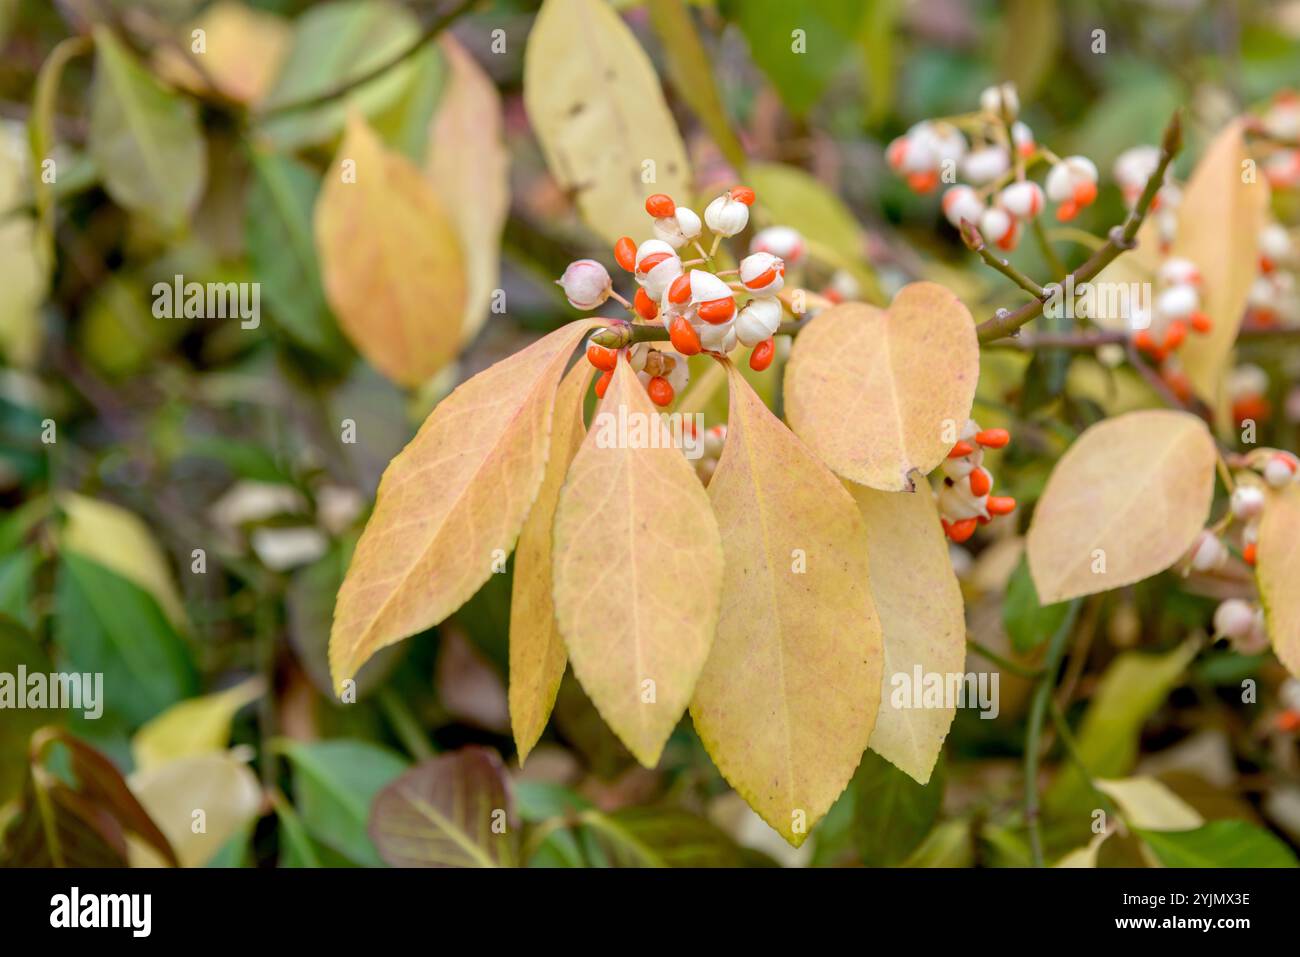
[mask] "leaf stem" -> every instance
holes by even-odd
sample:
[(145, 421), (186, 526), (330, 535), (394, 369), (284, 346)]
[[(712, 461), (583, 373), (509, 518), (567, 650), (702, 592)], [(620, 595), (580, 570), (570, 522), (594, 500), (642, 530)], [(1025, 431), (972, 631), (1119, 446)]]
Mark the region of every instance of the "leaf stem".
[(1032, 859), (1035, 867), (1044, 866), (1041, 832), (1039, 820), (1040, 810), (1038, 788), (1038, 775), (1042, 729), (1047, 716), (1057, 675), (1078, 615), (1081, 599), (1073, 599), (1064, 619), (1058, 629), (1049, 640), (1042, 671), (1032, 696), (1026, 735), (1024, 761), (1025, 791), (1024, 798), (1026, 823), (1029, 833)]
[(1024, 678), (1037, 679), (1043, 675), (1041, 671), (1035, 670), (1019, 664), (999, 654), (973, 638), (968, 637), (966, 642), (969, 650), (986, 659), (1003, 670)]

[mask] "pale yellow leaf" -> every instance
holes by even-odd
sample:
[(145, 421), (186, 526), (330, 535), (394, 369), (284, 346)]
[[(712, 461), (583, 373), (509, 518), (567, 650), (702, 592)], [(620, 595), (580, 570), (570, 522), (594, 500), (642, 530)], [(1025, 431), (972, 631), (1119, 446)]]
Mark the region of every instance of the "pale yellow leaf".
[[(200, 867), (206, 864), (225, 844), (253, 822), (262, 807), (262, 791), (255, 776), (243, 761), (227, 752), (187, 757), (132, 774), (128, 782), (133, 793), (166, 837), (183, 867)], [(135, 867), (162, 866), (162, 861), (153, 850), (141, 842), (133, 840), (129, 842), (130, 862)], [(196, 812), (202, 813), (202, 829), (196, 828)]]
[(229, 689), (179, 702), (143, 725), (132, 738), (131, 747), (137, 771), (146, 771), (174, 760), (225, 750), (228, 746), (232, 720), (240, 709), (265, 693), (265, 682), (259, 677), (253, 677)]
[(378, 650), (440, 622), (474, 594), (513, 545), (542, 481), (549, 448), (553, 401), (567, 361), (583, 336), (600, 321), (584, 319), (571, 323), (466, 381), (438, 405), (411, 442), (391, 461), (379, 485), (375, 509), (357, 545), (336, 602), (329, 652), (331, 672), (337, 689)]
[(1202, 276), (1202, 309), (1214, 324), (1207, 335), (1190, 335), (1178, 354), (1196, 395), (1216, 409), (1223, 407), (1223, 384), (1251, 285), (1257, 273), (1257, 237), (1263, 225), (1269, 190), (1264, 179), (1257, 174), (1245, 183), (1248, 155), (1244, 140), (1244, 121), (1236, 120), (1221, 130), (1197, 165), (1186, 186), (1178, 212), (1178, 224), (1171, 255), (1188, 258), (1196, 264)]
[[(292, 43), (293, 29), (288, 21), (272, 13), (254, 9), (236, 0), (221, 0), (207, 8), (183, 33), (176, 46), (158, 45), (153, 58), (159, 75), (174, 84), (199, 93), (208, 92), (210, 80), (221, 95), (240, 103), (255, 104), (267, 94), (276, 78)], [(203, 50), (195, 50), (195, 31), (202, 31)]]
[(426, 170), (458, 233), (465, 261), (467, 288), (462, 330), (462, 341), (473, 339), (488, 317), (493, 292), (498, 286), (501, 233), (509, 207), (508, 154), (504, 144), (501, 102), (494, 83), (449, 32), (439, 40), (450, 71), (433, 122)]
[(725, 563), (718, 630), (690, 707), (698, 736), (728, 782), (769, 825), (796, 847), (846, 787), (862, 757), (877, 717), (882, 660), (881, 623), (872, 602), (866, 530), (856, 504), (835, 476), (767, 409), (735, 366), (729, 362), (730, 414), (726, 444), (708, 490), (722, 538)]
[(1292, 675), (1300, 677), (1300, 485), (1292, 484), (1283, 491), (1269, 497), (1259, 531), (1256, 576), (1265, 613), (1268, 633), (1276, 655)]
[(707, 494), (681, 450), (672, 446), (666, 427), (627, 362), (620, 362), (561, 491), (554, 527), (554, 593), (556, 617), (574, 672), (604, 720), (643, 765), (653, 766), (687, 705), (710, 648), (718, 616), (723, 567), (722, 544)]
[(1216, 457), (1215, 443), (1202, 420), (1188, 413), (1166, 410), (1136, 411), (1098, 423), (1083, 433), (1058, 461), (1036, 506), (1027, 537), (1028, 563), (1041, 603), (1048, 604), (1112, 589), (1148, 578), (1170, 567), (1188, 548), (1206, 523), (1213, 495)]
[(42, 334), (39, 307), (45, 295), (48, 282), (48, 271), (42, 261), (36, 220), (22, 211), (31, 201), (28, 188), (30, 180), (21, 127), (0, 126), (0, 290), (0, 356), (13, 366), (30, 367), (38, 361)]
[(927, 783), (955, 714), (955, 707), (935, 708), (899, 707), (894, 700), (897, 693), (896, 676), (905, 676), (908, 689), (914, 686), (916, 668), (924, 675), (964, 673), (966, 632), (963, 600), (931, 490), (924, 483), (915, 493), (888, 493), (849, 484), (866, 526), (871, 589), (884, 634), (884, 666), (880, 692), (880, 710), (869, 746), (920, 783)]
[(563, 380), (556, 395), (549, 456), (544, 479), (519, 536), (516, 552), (510, 611), (509, 646), (509, 702), (510, 720), (521, 766), (543, 732), (553, 706), (568, 659), (556, 622), (552, 591), (552, 534), (557, 503), (569, 468), (585, 436), (583, 401), (593, 371), (589, 363), (580, 360)]
[(1098, 857), (1101, 846), (1110, 835), (1111, 831), (1103, 831), (1094, 836), (1087, 845), (1075, 849), (1065, 854), (1053, 866), (1059, 868), (1094, 868), (1098, 866)]
[(346, 133), (317, 200), (314, 226), (324, 289), (343, 331), (362, 355), (383, 374), (402, 385), (415, 386), (430, 378), (455, 356), (461, 343), (461, 323), (466, 301), (466, 279), (462, 252), (455, 228), (432, 186), (404, 156), (386, 149), (358, 112), (349, 117)]
[(691, 175), (685, 148), (666, 103), (655, 70), (633, 34), (605, 0), (546, 0), (534, 22), (525, 51), (524, 94), (526, 109), (550, 170), (563, 189), (574, 192), (580, 213), (592, 228), (611, 244), (623, 235), (645, 235), (648, 223), (643, 204), (646, 195), (663, 192), (685, 201), (690, 194)]
[(1115, 802), (1128, 825), (1139, 830), (1172, 831), (1190, 830), (1201, 826), (1205, 822), (1199, 813), (1158, 779), (1144, 776), (1119, 779), (1098, 779), (1094, 781), (1097, 788)]
[(795, 340), (785, 378), (786, 413), (793, 429), (836, 473), (851, 481), (887, 492), (914, 488), (916, 480), (942, 463), (969, 417), (979, 372), (979, 349), (973, 322), (967, 309), (945, 286), (921, 281), (902, 288), (887, 311), (856, 302), (836, 306), (814, 318)]
[(168, 559), (143, 521), (133, 513), (113, 504), (72, 493), (61, 493), (58, 501), (66, 516), (61, 542), (63, 549), (94, 561), (146, 591), (153, 597), (168, 620), (180, 631), (188, 631), (188, 619)]

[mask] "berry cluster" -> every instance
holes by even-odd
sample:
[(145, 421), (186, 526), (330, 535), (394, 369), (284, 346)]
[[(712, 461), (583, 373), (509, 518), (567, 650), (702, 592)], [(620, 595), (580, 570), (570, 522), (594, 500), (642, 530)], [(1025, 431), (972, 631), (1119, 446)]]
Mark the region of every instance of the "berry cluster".
[[(985, 241), (1007, 252), (1017, 248), (1024, 224), (1038, 216), (1049, 202), (1056, 204), (1057, 220), (1072, 220), (1096, 199), (1098, 174), (1095, 164), (1084, 155), (1061, 157), (1036, 142), (1032, 130), (1018, 118), (1019, 103), (1014, 84), (1004, 84), (983, 90), (978, 111), (945, 120), (928, 120), (918, 123), (890, 144), (885, 154), (889, 164), (918, 193), (929, 193), (943, 183), (951, 183), (940, 202), (946, 219), (959, 230), (964, 220), (977, 229)], [(1043, 186), (1028, 178), (1027, 171), (1042, 161), (1050, 164)], [(958, 173), (965, 182), (957, 183)]]
[(1016, 507), (1015, 498), (991, 495), (993, 480), (991, 472), (983, 466), (984, 449), (1002, 449), (1010, 442), (1010, 435), (1005, 429), (983, 429), (973, 420), (969, 420), (942, 467), (945, 477), (937, 495), (942, 527), (952, 542), (962, 543), (968, 540), (979, 525), (987, 524), (995, 516), (1010, 514)]
[[(1130, 316), (1134, 345), (1161, 366), (1182, 345), (1190, 332), (1205, 334), (1212, 328), (1212, 321), (1201, 309), (1202, 278), (1195, 264), (1185, 258), (1169, 257), (1162, 262), (1157, 274), (1158, 292), (1149, 311), (1141, 307), (1135, 307)], [(1183, 392), (1181, 376), (1175, 378), (1171, 369), (1165, 379), (1176, 392)]]
[[(785, 313), (778, 295), (784, 289), (787, 266), (795, 266), (806, 256), (803, 237), (790, 227), (774, 226), (758, 231), (736, 270), (712, 269), (719, 242), (745, 231), (756, 195), (749, 187), (737, 186), (718, 196), (705, 208), (703, 217), (664, 194), (648, 196), (644, 207), (653, 220), (654, 237), (637, 244), (630, 236), (619, 239), (614, 248), (615, 261), (634, 277), (638, 287), (631, 303), (615, 293), (609, 273), (598, 261), (586, 259), (571, 263), (559, 281), (571, 305), (584, 310), (596, 309), (612, 296), (625, 305), (640, 323), (665, 326), (673, 349), (652, 348), (646, 343), (637, 343), (625, 353), (655, 403), (666, 407), (687, 383), (686, 358), (705, 352), (724, 356), (739, 345), (752, 348), (748, 364), (758, 372), (770, 366), (776, 352), (775, 336)], [(616, 364), (616, 351), (591, 341), (587, 349), (588, 360), (603, 373), (595, 388), (603, 396)], [(705, 225), (713, 234), (713, 248), (706, 253), (699, 240)], [(699, 253), (698, 258), (682, 260), (681, 250), (689, 244)]]

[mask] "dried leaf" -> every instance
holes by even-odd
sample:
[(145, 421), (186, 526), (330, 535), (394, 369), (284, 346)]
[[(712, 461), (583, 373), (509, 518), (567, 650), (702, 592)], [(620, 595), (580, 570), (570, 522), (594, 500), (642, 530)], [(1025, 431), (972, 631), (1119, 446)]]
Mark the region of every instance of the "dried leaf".
[(567, 662), (565, 647), (556, 624), (552, 592), (552, 533), (556, 509), (566, 474), (586, 434), (583, 419), (583, 399), (592, 374), (590, 363), (580, 362), (567, 374), (556, 395), (550, 454), (544, 479), (518, 539), (510, 607), (509, 672), (509, 700), (510, 720), (521, 766), (540, 736), (551, 714)]
[(1271, 642), (1277, 657), (1293, 675), (1300, 677), (1300, 486), (1294, 484), (1269, 499), (1261, 522), (1258, 543), (1256, 575)]
[(680, 450), (672, 446), (666, 427), (627, 362), (620, 362), (561, 491), (554, 527), (554, 593), (556, 618), (577, 677), (605, 721), (643, 765), (653, 766), (687, 705), (707, 656), (717, 622), (723, 570), (722, 544), (707, 494)]
[(1041, 602), (1049, 604), (1134, 583), (1168, 569), (1189, 547), (1206, 523), (1213, 495), (1216, 451), (1213, 439), (1201, 420), (1187, 413), (1165, 410), (1132, 412), (1094, 425), (1082, 434), (1057, 462), (1038, 503), (1027, 535), (1027, 555), (1031, 574)]
[(800, 845), (850, 781), (868, 743), (877, 715), (882, 662), (881, 627), (870, 593), (866, 529), (854, 501), (833, 474), (765, 407), (733, 363), (729, 363), (730, 414), (726, 444), (708, 491), (722, 536), (724, 560), (723, 603), (712, 648), (697, 685), (690, 709), (698, 735), (725, 778), (763, 819), (794, 846)]
[(969, 311), (949, 290), (937, 284), (922, 281), (902, 288), (887, 311), (857, 302), (831, 308), (813, 319), (795, 341), (785, 375), (786, 415), (795, 431), (839, 476), (884, 491), (911, 490), (918, 475), (929, 473), (943, 461), (969, 417), (979, 371), (978, 341)]
[(505, 768), (497, 752), (485, 748), (472, 746), (424, 761), (399, 777), (377, 794), (370, 811), (369, 833), (381, 857), (393, 867), (486, 867), (513, 866), (517, 863), (519, 826)]
[(565, 365), (583, 335), (600, 320), (576, 320), (462, 384), (437, 406), (410, 444), (391, 462), (380, 484), (376, 506), (355, 551), (336, 604), (330, 643), (330, 665), (336, 689), (379, 649), (440, 622), (472, 596), (492, 572), (496, 550), (508, 554), (540, 487), (548, 454), (553, 402)]
[(866, 526), (871, 578), (871, 589), (883, 631), (884, 670), (880, 690), (880, 709), (869, 747), (923, 785), (928, 782), (955, 714), (955, 707), (939, 708), (896, 707), (895, 676), (904, 676), (911, 688), (917, 667), (926, 675), (964, 672), (966, 632), (963, 599), (949, 556), (933, 493), (924, 484), (916, 493), (890, 493), (849, 485)]
[(1201, 271), (1203, 295), (1202, 308), (1214, 325), (1206, 336), (1190, 336), (1178, 353), (1195, 393), (1215, 409), (1223, 407), (1223, 382), (1243, 315), (1249, 289), (1257, 273), (1257, 237), (1263, 225), (1269, 190), (1263, 178), (1244, 182), (1249, 157), (1244, 144), (1244, 122), (1235, 120), (1219, 133), (1195, 169), (1186, 186), (1178, 213), (1178, 227), (1171, 254), (1192, 260)]
[(455, 355), (462, 341), (460, 324), (467, 296), (462, 250), (452, 222), (430, 184), (404, 156), (387, 150), (358, 113), (349, 118), (346, 134), (319, 195), (315, 213), (315, 235), (326, 296), (348, 338), (374, 366), (392, 380), (408, 386), (419, 385), (443, 368)]
[(622, 236), (644, 233), (647, 222), (642, 200), (659, 191), (685, 200), (691, 192), (691, 174), (684, 145), (665, 102), (657, 74), (632, 33), (605, 0), (546, 0), (535, 20), (525, 51), (524, 93), (526, 108), (552, 174), (564, 189), (575, 192), (579, 211), (588, 224), (611, 244)]
[(432, 123), (427, 172), (456, 229), (465, 260), (467, 288), (462, 327), (462, 341), (470, 341), (488, 318), (492, 295), (498, 284), (501, 235), (509, 205), (509, 157), (504, 145), (501, 100), (492, 81), (466, 50), (448, 33), (440, 40), (449, 68), (449, 77)]

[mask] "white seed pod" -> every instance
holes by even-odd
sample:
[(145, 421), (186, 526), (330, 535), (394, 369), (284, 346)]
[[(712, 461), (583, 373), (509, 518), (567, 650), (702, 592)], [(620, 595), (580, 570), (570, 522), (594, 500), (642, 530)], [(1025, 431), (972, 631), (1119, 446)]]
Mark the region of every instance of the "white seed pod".
[(848, 270), (838, 269), (833, 273), (828, 288), (830, 292), (838, 296), (839, 301), (857, 300), (861, 293), (860, 283)]
[(695, 304), (733, 297), (733, 291), (727, 283), (716, 275), (701, 269), (693, 269), (689, 272), (691, 292), (691, 302)]
[(1258, 517), (1262, 512), (1265, 502), (1264, 492), (1258, 487), (1251, 485), (1237, 485), (1232, 494), (1230, 501), (1231, 512), (1236, 519), (1243, 521), (1249, 521)]
[(903, 174), (932, 172), (939, 164), (938, 146), (939, 142), (929, 121), (922, 121), (909, 129), (905, 138), (905, 147), (898, 152), (898, 171)]
[(668, 243), (677, 250), (699, 236), (701, 231), (701, 222), (699, 216), (688, 207), (678, 206), (673, 216), (654, 219), (653, 229), (657, 238)]
[(1259, 528), (1260, 522), (1258, 517), (1247, 522), (1242, 530), (1241, 537), (1242, 545), (1257, 544), (1258, 540)]
[(1166, 286), (1185, 285), (1191, 285), (1196, 286), (1200, 284), (1201, 278), (1198, 268), (1191, 260), (1179, 257), (1172, 257), (1165, 260), (1159, 268), (1158, 276), (1161, 283)]
[(934, 155), (934, 166), (938, 167), (948, 163), (955, 167), (967, 152), (967, 145), (964, 135), (954, 126), (947, 123), (931, 123), (929, 133), (931, 140), (931, 148)]
[(1003, 248), (1013, 248), (1015, 244), (1016, 234), (1019, 225), (1010, 213), (998, 206), (994, 206), (985, 210), (980, 219), (979, 230), (985, 241), (993, 243)]
[(1032, 218), (1040, 213), (1045, 203), (1043, 192), (1037, 183), (1026, 180), (1008, 185), (1000, 194), (999, 204), (1013, 215), (1021, 219)]
[(1268, 391), (1269, 383), (1269, 376), (1263, 369), (1256, 365), (1247, 363), (1235, 367), (1228, 376), (1226, 384), (1226, 390), (1230, 399), (1234, 401), (1245, 397), (1263, 395)]
[(1277, 489), (1283, 488), (1296, 479), (1296, 463), (1283, 454), (1275, 454), (1269, 459), (1263, 471), (1263, 476), (1265, 480), (1272, 488)]
[(1278, 700), (1286, 709), (1294, 711), (1300, 711), (1300, 680), (1293, 677), (1287, 677), (1278, 688)]
[(961, 521), (972, 518), (990, 517), (987, 511), (987, 495), (978, 497), (971, 494), (968, 484), (964, 481), (950, 485), (945, 482), (938, 494), (939, 510), (950, 521)]
[(950, 187), (945, 192), (941, 201), (942, 210), (949, 223), (960, 230), (963, 219), (977, 226), (985, 209), (985, 204), (979, 197), (975, 189), (963, 184)]
[(589, 310), (595, 309), (608, 299), (612, 289), (611, 277), (605, 267), (599, 262), (589, 259), (582, 259), (570, 263), (561, 278), (555, 282), (561, 286), (569, 303), (578, 309)]
[(1260, 232), (1258, 245), (1260, 255), (1269, 261), (1271, 265), (1287, 262), (1291, 258), (1292, 244), (1290, 236), (1286, 229), (1278, 223), (1271, 223)]
[(717, 325), (702, 321), (692, 326), (699, 337), (702, 350), (717, 352), (725, 354), (731, 352), (736, 346), (738, 339), (735, 329), (735, 318)]
[(645, 367), (650, 349), (649, 343), (643, 342), (636, 343), (629, 347), (627, 354), (629, 364), (634, 371), (641, 372)]
[(683, 265), (680, 257), (673, 255), (651, 268), (643, 277), (638, 277), (638, 281), (644, 288), (648, 296), (653, 300), (658, 300), (662, 298), (672, 283), (683, 271)]
[(1265, 615), (1263, 609), (1260, 607), (1255, 609), (1251, 630), (1245, 639), (1234, 642), (1234, 649), (1243, 654), (1260, 654), (1268, 650), (1270, 644), (1268, 639)]
[(723, 193), (712, 201), (706, 208), (704, 218), (705, 222), (714, 233), (726, 237), (734, 236), (744, 230), (749, 221), (749, 206), (735, 199), (728, 193)]
[(1048, 198), (1057, 203), (1073, 201), (1079, 188), (1086, 184), (1096, 185), (1098, 178), (1098, 172), (1094, 163), (1085, 156), (1075, 155), (1066, 158), (1053, 165), (1046, 178), (1046, 191)]
[(648, 256), (659, 253), (663, 253), (673, 256), (677, 255), (676, 250), (667, 242), (661, 239), (650, 239), (642, 242), (637, 248), (635, 256), (635, 263), (636, 271), (639, 275), (641, 262)]
[(1004, 82), (1004, 83), (988, 87), (981, 91), (979, 99), (981, 109), (985, 112), (1000, 118), (1014, 119), (1018, 114), (1020, 106), (1017, 89), (1014, 83)]
[(705, 432), (703, 449), (705, 456), (713, 458), (719, 457), (723, 450), (727, 433), (727, 427), (724, 423), (712, 427)]
[(750, 254), (764, 252), (780, 258), (790, 267), (802, 262), (806, 250), (803, 236), (796, 230), (787, 226), (772, 226), (759, 231), (753, 238), (750, 245)]
[(1243, 639), (1249, 635), (1255, 620), (1255, 609), (1244, 600), (1234, 598), (1223, 601), (1216, 609), (1213, 618), (1215, 634), (1232, 639)]
[(689, 365), (686, 358), (675, 351), (666, 349), (661, 351), (667, 361), (671, 361), (673, 367), (662, 375), (679, 396), (689, 383)]
[(1009, 170), (1011, 162), (1008, 149), (1004, 146), (990, 146), (974, 150), (966, 154), (961, 163), (961, 171), (964, 178), (973, 184), (979, 186), (992, 182), (1002, 176)]
[(784, 286), (785, 265), (782, 259), (769, 252), (761, 251), (751, 254), (741, 261), (739, 268), (739, 276), (742, 283), (755, 296), (770, 297), (777, 295)]
[(1121, 153), (1114, 163), (1113, 172), (1116, 182), (1125, 190), (1141, 190), (1159, 165), (1160, 151), (1155, 145), (1140, 145), (1128, 149)]
[(976, 451), (970, 455), (966, 456), (945, 459), (941, 467), (946, 476), (956, 482), (966, 478), (972, 471), (981, 466), (983, 458), (983, 450), (977, 447)]
[(1017, 151), (1023, 156), (1031, 155), (1036, 150), (1036, 141), (1031, 128), (1024, 121), (1017, 120), (1012, 126), (1012, 138)]
[(782, 307), (778, 300), (769, 298), (753, 300), (741, 310), (734, 321), (734, 328), (739, 343), (748, 347), (753, 347), (773, 336), (779, 327), (782, 315)]
[(1257, 309), (1276, 310), (1281, 303), (1281, 286), (1272, 279), (1274, 274), (1258, 276), (1253, 282), (1248, 292), (1247, 299), (1248, 306)]
[(1228, 549), (1216, 535), (1207, 530), (1201, 532), (1190, 550), (1190, 565), (1193, 570), (1200, 572), (1216, 571), (1223, 568), (1229, 557)]
[(1300, 137), (1300, 99), (1294, 91), (1286, 90), (1278, 93), (1262, 118), (1263, 127), (1274, 138), (1284, 140), (1292, 140)]
[(1191, 285), (1184, 284), (1172, 286), (1162, 291), (1156, 299), (1155, 307), (1163, 319), (1172, 320), (1186, 320), (1200, 308), (1200, 297), (1195, 287)]

